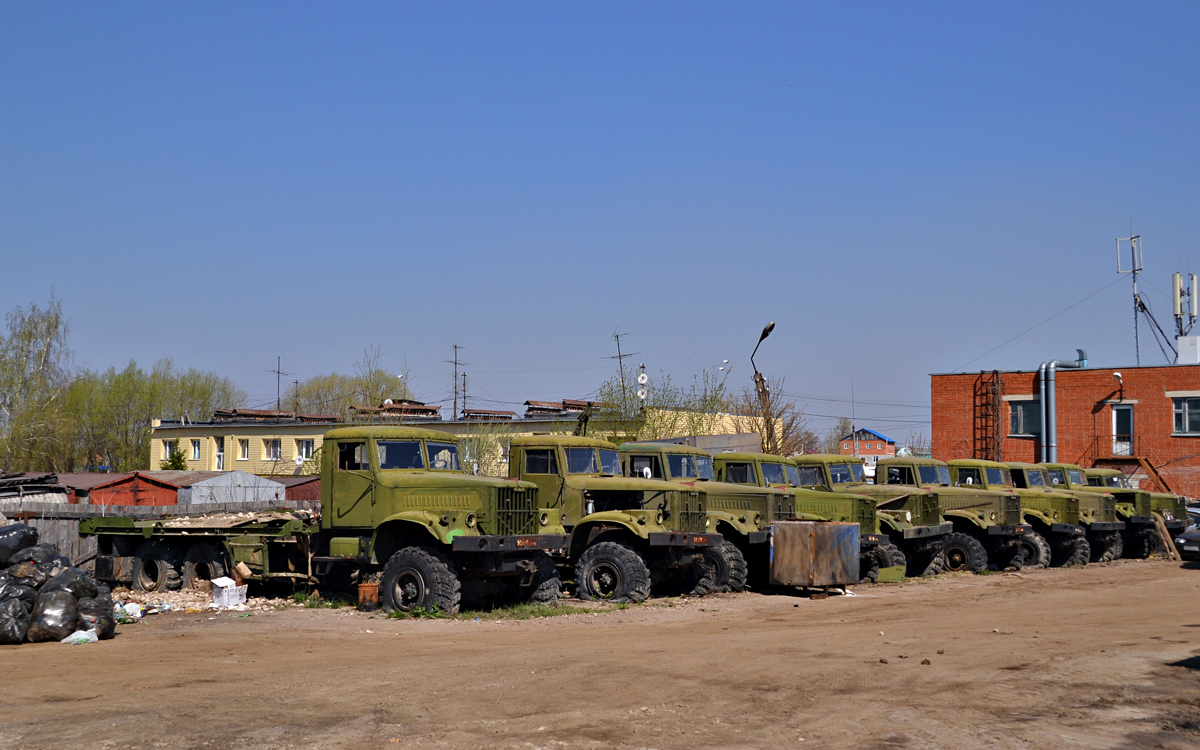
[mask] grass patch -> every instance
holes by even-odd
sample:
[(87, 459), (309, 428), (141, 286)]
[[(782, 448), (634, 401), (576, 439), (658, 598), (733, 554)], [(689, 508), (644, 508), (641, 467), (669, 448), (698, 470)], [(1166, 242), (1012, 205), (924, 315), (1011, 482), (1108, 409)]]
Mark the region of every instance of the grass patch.
[(301, 605), (307, 608), (322, 608), (335, 609), (345, 607), (355, 607), (357, 603), (345, 596), (335, 596), (328, 598), (324, 598), (319, 595), (310, 595), (306, 592), (298, 591), (293, 593), (291, 598), (294, 603)]

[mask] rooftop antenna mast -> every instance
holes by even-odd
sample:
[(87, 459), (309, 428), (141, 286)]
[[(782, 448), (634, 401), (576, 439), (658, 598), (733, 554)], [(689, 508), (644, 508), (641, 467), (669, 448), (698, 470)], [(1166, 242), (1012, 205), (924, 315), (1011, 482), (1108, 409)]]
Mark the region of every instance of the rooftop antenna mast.
[(623, 359), (640, 354), (640, 352), (622, 353), (620, 341), (621, 337), (629, 335), (628, 333), (616, 333), (615, 330), (612, 336), (616, 343), (618, 354), (615, 356), (605, 357), (609, 359), (617, 359), (619, 366), (620, 380), (621, 386), (622, 408), (624, 414), (628, 414), (628, 405), (625, 374), (623, 364)]
[[(1143, 270), (1143, 262), (1142, 243), (1140, 235), (1132, 235), (1132, 230), (1130, 238), (1116, 238), (1116, 248), (1118, 264), (1118, 274), (1129, 274), (1132, 278), (1136, 365), (1140, 366), (1140, 347), (1139, 314), (1142, 306), (1138, 290), (1138, 274)], [(1129, 248), (1131, 261), (1128, 267), (1124, 266), (1121, 255), (1123, 243), (1127, 243)]]
[[(458, 352), (465, 347), (462, 347), (453, 342), (452, 346), (454, 355), (452, 360), (444, 360), (443, 363), (452, 363), (454, 367), (453, 384), (454, 388), (453, 409), (451, 420), (456, 422), (458, 418), (459, 375), (459, 367), (473, 364), (458, 359)], [(465, 409), (465, 381), (464, 379), (463, 390), (463, 400)]]
[(277, 378), (277, 388), (276, 411), (281, 410), (281, 376), (291, 376), (294, 373), (286, 372), (281, 370), (281, 357), (277, 357), (277, 365), (275, 369), (266, 371), (266, 372), (276, 374)]
[(1198, 299), (1198, 280), (1195, 274), (1188, 274), (1188, 285), (1184, 286), (1183, 275), (1177, 271), (1173, 276), (1173, 297), (1177, 336), (1187, 336), (1195, 325), (1198, 316), (1200, 299)]

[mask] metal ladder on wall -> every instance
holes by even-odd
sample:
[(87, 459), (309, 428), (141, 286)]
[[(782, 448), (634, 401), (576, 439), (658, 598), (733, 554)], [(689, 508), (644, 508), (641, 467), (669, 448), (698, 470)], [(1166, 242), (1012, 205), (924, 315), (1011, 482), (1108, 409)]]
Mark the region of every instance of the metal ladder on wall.
[(1000, 380), (999, 371), (981, 371), (974, 385), (973, 412), (973, 429), (972, 458), (1000, 461), (999, 413), (1000, 409)]

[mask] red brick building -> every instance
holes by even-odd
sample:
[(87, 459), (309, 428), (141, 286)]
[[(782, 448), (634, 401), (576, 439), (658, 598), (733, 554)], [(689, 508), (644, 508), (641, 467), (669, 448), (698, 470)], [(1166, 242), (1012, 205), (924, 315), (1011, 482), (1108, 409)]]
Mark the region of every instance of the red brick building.
[[(1200, 364), (1150, 367), (1059, 369), (1056, 374), (1056, 392), (1057, 457), (1059, 462), (1120, 468), (1146, 489), (1164, 488), (1191, 497), (1200, 497)], [(969, 457), (1031, 462), (1041, 461), (1044, 435), (1038, 370), (931, 375), (932, 456), (944, 460)]]

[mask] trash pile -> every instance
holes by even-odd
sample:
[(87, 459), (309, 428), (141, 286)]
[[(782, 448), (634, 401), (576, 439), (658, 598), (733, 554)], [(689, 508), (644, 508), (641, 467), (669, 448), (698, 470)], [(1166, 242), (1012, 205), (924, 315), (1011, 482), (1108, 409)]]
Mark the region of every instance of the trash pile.
[(108, 589), (77, 568), (51, 544), (38, 544), (38, 532), (28, 525), (17, 523), (0, 527), (0, 644), (56, 641), (73, 644), (90, 643), (115, 636), (116, 621), (113, 602)]

